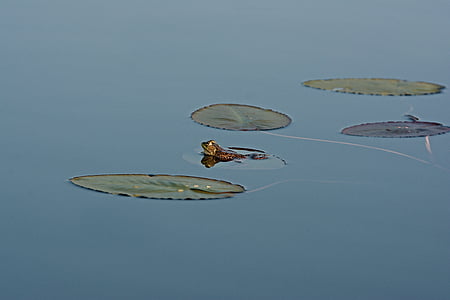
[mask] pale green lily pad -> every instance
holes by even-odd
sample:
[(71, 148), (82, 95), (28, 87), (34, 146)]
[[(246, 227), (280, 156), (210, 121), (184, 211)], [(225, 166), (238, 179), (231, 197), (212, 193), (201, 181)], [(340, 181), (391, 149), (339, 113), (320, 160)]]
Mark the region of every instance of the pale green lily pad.
[(241, 193), (245, 191), (244, 187), (240, 185), (230, 183), (225, 181), (206, 178), (188, 176), (172, 175), (157, 175), (135, 174), (112, 174), (108, 175), (95, 175), (75, 177), (69, 180), (76, 185), (89, 189), (106, 193), (136, 197), (162, 199), (215, 199), (232, 197), (237, 193)]
[(422, 95), (439, 93), (446, 87), (441, 85), (432, 83), (417, 81), (410, 81), (395, 79), (367, 78), (348, 78), (346, 79), (335, 79), (313, 80), (303, 82), (303, 85), (314, 88), (338, 92), (360, 94), (391, 96), (399, 96)]
[(191, 114), (191, 118), (196, 122), (207, 126), (221, 129), (245, 131), (270, 130), (285, 127), (291, 123), (291, 119), (285, 114), (268, 109), (264, 109), (259, 107), (239, 104), (215, 104), (198, 109)]

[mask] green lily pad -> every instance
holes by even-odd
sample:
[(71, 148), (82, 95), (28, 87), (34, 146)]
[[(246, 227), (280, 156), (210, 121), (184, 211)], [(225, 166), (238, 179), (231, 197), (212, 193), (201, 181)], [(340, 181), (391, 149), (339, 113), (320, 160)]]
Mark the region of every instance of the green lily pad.
[(446, 87), (441, 85), (432, 83), (417, 81), (408, 81), (396, 79), (366, 78), (349, 78), (347, 79), (335, 79), (313, 80), (303, 82), (303, 85), (314, 88), (338, 92), (359, 94), (391, 96), (414, 95), (422, 95), (439, 93)]
[(285, 127), (291, 123), (291, 119), (285, 114), (268, 109), (264, 109), (259, 107), (239, 104), (215, 104), (198, 109), (191, 114), (191, 118), (196, 122), (207, 126), (221, 129), (245, 131), (270, 130)]
[(422, 137), (442, 134), (450, 132), (450, 128), (439, 123), (433, 122), (409, 121), (390, 121), (386, 122), (369, 123), (351, 126), (343, 129), (342, 133), (347, 135), (371, 137), (397, 138), (414, 137)]
[(84, 188), (107, 193), (121, 195), (136, 197), (162, 199), (214, 199), (232, 197), (236, 193), (240, 193), (245, 191), (244, 187), (240, 185), (230, 183), (225, 181), (206, 178), (188, 176), (172, 175), (157, 175), (135, 174), (112, 174), (108, 175), (95, 175), (75, 177), (70, 179), (71, 182)]

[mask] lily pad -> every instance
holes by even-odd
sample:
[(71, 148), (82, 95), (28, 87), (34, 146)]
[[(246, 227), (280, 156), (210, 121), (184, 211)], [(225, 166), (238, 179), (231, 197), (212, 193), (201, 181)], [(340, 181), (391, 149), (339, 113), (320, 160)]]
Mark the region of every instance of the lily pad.
[(439, 123), (432, 122), (412, 121), (391, 121), (387, 122), (367, 123), (348, 127), (342, 130), (342, 133), (348, 135), (371, 137), (401, 138), (410, 137), (420, 137), (437, 135), (446, 133), (450, 131), (450, 127), (445, 126)]
[(303, 85), (314, 88), (338, 92), (359, 94), (391, 96), (399, 96), (404, 95), (408, 96), (413, 95), (422, 95), (439, 93), (446, 87), (441, 85), (432, 83), (417, 81), (410, 81), (395, 79), (369, 78), (349, 78), (345, 79), (335, 79), (313, 80), (303, 82)]
[(191, 118), (196, 122), (207, 126), (221, 129), (245, 131), (270, 130), (286, 127), (291, 123), (291, 119), (285, 114), (268, 109), (264, 109), (259, 107), (239, 104), (215, 104), (198, 109), (191, 114)]
[(75, 177), (69, 180), (76, 185), (89, 189), (106, 193), (136, 197), (162, 199), (212, 199), (232, 197), (236, 193), (240, 193), (245, 191), (244, 187), (240, 185), (230, 183), (225, 181), (206, 178), (188, 176), (172, 175), (157, 175), (135, 174), (112, 174), (108, 175), (95, 175)]

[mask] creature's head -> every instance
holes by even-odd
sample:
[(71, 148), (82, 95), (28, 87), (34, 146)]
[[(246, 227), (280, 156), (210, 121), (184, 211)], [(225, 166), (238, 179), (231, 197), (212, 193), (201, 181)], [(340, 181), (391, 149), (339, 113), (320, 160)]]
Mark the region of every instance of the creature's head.
[(215, 155), (217, 151), (221, 149), (219, 145), (213, 140), (210, 140), (206, 142), (202, 142), (201, 145), (203, 149), (203, 153), (206, 155), (210, 155), (213, 156)]

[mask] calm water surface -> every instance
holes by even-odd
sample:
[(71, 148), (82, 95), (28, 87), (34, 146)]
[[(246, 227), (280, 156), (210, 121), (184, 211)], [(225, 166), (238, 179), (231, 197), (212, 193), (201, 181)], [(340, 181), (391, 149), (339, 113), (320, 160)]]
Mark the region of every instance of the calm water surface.
[[(430, 81), (450, 86), (449, 50), (449, 1), (224, 1), (6, 1), (0, 3), (0, 82), (1, 169), (2, 195), (0, 203), (0, 299), (448, 299), (450, 292), (449, 221), (450, 135), (431, 137), (432, 155), (425, 149), (425, 139), (378, 139), (343, 136), (338, 132), (344, 127), (361, 123), (401, 119), (404, 112), (416, 115), (422, 119), (450, 124), (450, 104), (447, 90), (438, 95), (410, 97), (378, 97), (334, 93), (301, 87), (300, 82), (311, 79), (338, 77), (381, 77)], [(137, 199), (103, 194), (77, 188), (66, 180), (73, 176), (106, 173), (184, 174), (222, 179), (244, 185), (249, 191), (280, 181), (284, 182), (230, 199), (209, 201), (168, 201)], [(203, 105), (231, 102), (262, 106), (290, 114), (294, 123), (273, 133), (365, 144), (399, 151), (444, 166), (447, 170), (384, 152), (341, 145), (289, 139), (260, 133), (223, 131), (200, 126), (189, 119), (190, 113)], [(210, 138), (222, 144), (263, 149), (287, 160), (286, 168), (271, 170), (208, 169), (185, 161), (182, 156)]]

